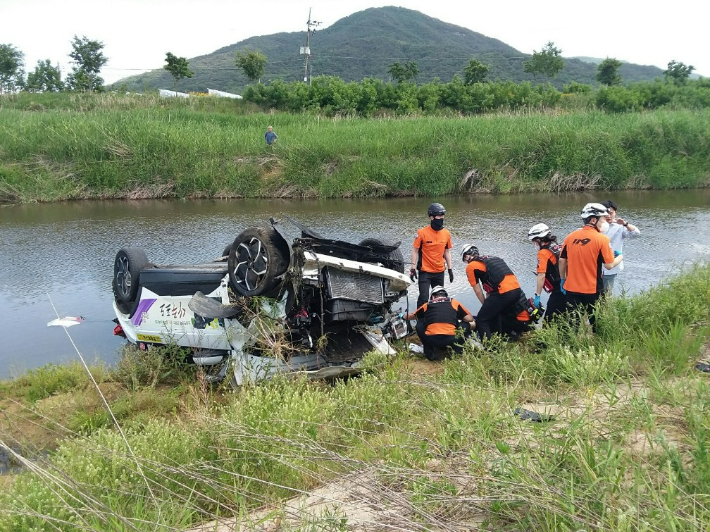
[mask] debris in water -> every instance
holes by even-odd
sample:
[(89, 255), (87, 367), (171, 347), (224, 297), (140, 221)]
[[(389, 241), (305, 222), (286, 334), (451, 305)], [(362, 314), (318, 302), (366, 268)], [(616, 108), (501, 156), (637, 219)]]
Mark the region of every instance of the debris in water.
[(67, 317), (55, 319), (49, 322), (48, 322), (47, 326), (55, 326), (68, 327), (82, 323), (84, 320), (84, 318), (80, 316), (78, 317), (67, 316)]

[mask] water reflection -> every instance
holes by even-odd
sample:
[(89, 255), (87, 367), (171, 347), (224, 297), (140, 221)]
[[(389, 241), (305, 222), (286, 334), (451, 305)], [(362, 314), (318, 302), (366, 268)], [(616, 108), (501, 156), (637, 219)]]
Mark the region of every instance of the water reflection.
[[(291, 200), (103, 201), (0, 207), (0, 339), (0, 379), (43, 364), (77, 358), (70, 341), (61, 328), (47, 328), (47, 322), (56, 317), (51, 301), (60, 315), (83, 315), (87, 322), (68, 331), (85, 357), (114, 361), (122, 341), (112, 336), (111, 281), (113, 258), (119, 248), (126, 245), (143, 247), (153, 263), (185, 263), (210, 261), (247, 226), (266, 223), (271, 216), (286, 215), (297, 219), (324, 235), (357, 242), (369, 236), (391, 242), (400, 241), (407, 261), (416, 230), (428, 222), (426, 211), (431, 198), (400, 198), (396, 199), (304, 201)], [(710, 257), (710, 236), (706, 230), (710, 221), (710, 190), (660, 192), (640, 191), (554, 195), (474, 196), (438, 198), (447, 208), (446, 226), (453, 233), (456, 280), (450, 290), (474, 312), (480, 307), (467, 283), (458, 253), (463, 242), (475, 243), (483, 253), (502, 256), (518, 276), (525, 292), (534, 293), (535, 251), (526, 238), (528, 228), (535, 223), (545, 221), (560, 239), (580, 225), (579, 210), (584, 203), (612, 198), (620, 207), (620, 215), (640, 227), (643, 236), (625, 245), (626, 269), (617, 281), (616, 291), (639, 292), (680, 269), (681, 265)], [(412, 304), (416, 301), (416, 288), (408, 297)]]

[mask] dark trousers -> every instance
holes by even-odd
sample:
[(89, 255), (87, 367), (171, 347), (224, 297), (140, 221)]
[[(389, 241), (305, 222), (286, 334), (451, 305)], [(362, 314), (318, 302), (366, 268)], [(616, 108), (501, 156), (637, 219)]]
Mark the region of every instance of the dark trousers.
[(532, 323), (530, 320), (526, 321), (521, 321), (517, 319), (517, 314), (514, 312), (508, 312), (501, 315), (501, 333), (506, 337), (510, 339), (516, 339), (524, 333), (530, 330)]
[(577, 310), (587, 313), (593, 331), (595, 331), (595, 319), (594, 310), (596, 302), (598, 301), (601, 295), (600, 293), (586, 294), (571, 292), (567, 291), (567, 299), (569, 307), (572, 311)]
[(444, 286), (444, 272), (437, 273), (433, 273), (421, 271), (418, 271), (419, 278), (418, 282), (419, 292), (416, 308), (418, 308), (429, 300), (430, 289), (436, 286)]
[(502, 334), (502, 320), (505, 313), (514, 313), (514, 305), (516, 305), (521, 295), (521, 289), (518, 288), (502, 294), (495, 292), (488, 295), (483, 304), (476, 318), (476, 328), (481, 339), (488, 339), (495, 333)]
[(422, 343), (425, 357), (430, 360), (437, 360), (436, 349), (443, 349), (449, 347), (456, 353), (461, 353), (463, 349), (463, 342), (470, 336), (471, 332), (470, 323), (466, 322), (460, 322), (457, 326), (457, 332), (453, 335), (429, 335), (425, 334), (426, 326), (423, 319), (417, 320), (416, 331)]
[(559, 289), (555, 289), (550, 294), (547, 304), (544, 319), (545, 322), (549, 322), (557, 315), (563, 314), (567, 309), (567, 297)]

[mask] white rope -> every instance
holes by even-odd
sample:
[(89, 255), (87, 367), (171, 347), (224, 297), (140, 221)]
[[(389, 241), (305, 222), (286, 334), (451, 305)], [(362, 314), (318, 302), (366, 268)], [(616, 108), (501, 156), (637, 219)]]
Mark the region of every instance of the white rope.
[[(143, 479), (156, 507), (160, 514), (160, 507), (140, 464), (131, 447), (118, 421), (115, 417), (109, 404), (93, 376), (84, 358), (72, 338), (66, 326), (62, 326), (77, 354), (80, 360), (102, 400), (126, 446), (136, 466), (139, 473)], [(49, 293), (46, 293), (58, 319), (59, 315)]]

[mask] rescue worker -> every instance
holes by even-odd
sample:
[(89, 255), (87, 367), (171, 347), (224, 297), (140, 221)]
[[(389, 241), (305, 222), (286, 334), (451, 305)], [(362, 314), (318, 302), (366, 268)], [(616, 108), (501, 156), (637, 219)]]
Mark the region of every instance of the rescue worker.
[(535, 307), (540, 307), (540, 297), (543, 290), (550, 294), (546, 307), (544, 319), (547, 323), (556, 315), (564, 313), (566, 309), (566, 298), (560, 288), (559, 260), (560, 248), (557, 242), (557, 237), (551, 234), (549, 227), (543, 223), (539, 223), (530, 228), (528, 235), (529, 240), (533, 242), (537, 250), (537, 274), (536, 289), (533, 301)]
[(599, 203), (588, 203), (583, 208), (580, 215), (584, 223), (583, 227), (572, 232), (564, 240), (559, 260), (559, 271), (561, 279), (561, 288), (571, 306), (586, 311), (593, 329), (595, 328), (594, 307), (603, 290), (602, 271), (602, 266), (608, 270), (618, 265), (623, 259), (623, 255), (612, 250), (609, 237), (600, 232), (601, 223), (607, 223), (608, 211), (607, 207)]
[(410, 278), (414, 282), (418, 279), (419, 295), (417, 301), (417, 308), (427, 302), (427, 297), (432, 287), (444, 285), (444, 273), (448, 268), (449, 282), (453, 283), (454, 276), (452, 268), (451, 251), (452, 244), (450, 232), (444, 228), (444, 218), (446, 211), (443, 205), (439, 203), (432, 203), (428, 209), (428, 215), (430, 219), (430, 225), (418, 230), (413, 245), (411, 260)]
[(457, 353), (461, 353), (464, 341), (471, 333), (471, 323), (475, 329), (475, 323), (472, 315), (462, 304), (455, 299), (449, 297), (443, 286), (436, 286), (432, 289), (430, 299), (413, 312), (402, 316), (408, 320), (417, 319), (416, 331), (422, 343), (425, 357), (430, 360), (437, 360), (436, 350), (450, 347)]
[(504, 329), (504, 318), (509, 315), (519, 316), (529, 322), (529, 315), (526, 319), (520, 313), (524, 311), (520, 306), (520, 302), (526, 299), (516, 276), (502, 258), (491, 256), (480, 256), (478, 248), (470, 244), (463, 244), (462, 249), (462, 261), (467, 264), (466, 269), (467, 278), (482, 306), (476, 318), (476, 329), (481, 340), (489, 339), (494, 333), (502, 334), (509, 331)]

